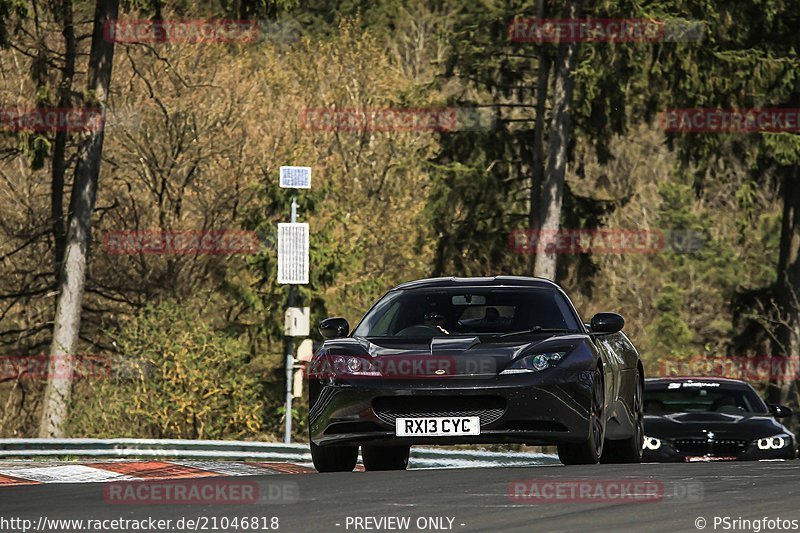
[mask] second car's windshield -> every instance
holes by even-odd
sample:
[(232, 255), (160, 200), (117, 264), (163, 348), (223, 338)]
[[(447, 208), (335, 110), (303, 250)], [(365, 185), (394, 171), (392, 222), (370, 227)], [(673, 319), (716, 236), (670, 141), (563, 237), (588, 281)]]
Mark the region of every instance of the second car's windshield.
[(663, 414), (687, 412), (716, 412), (733, 414), (742, 413), (766, 413), (766, 406), (753, 389), (736, 388), (715, 382), (704, 383), (700, 382), (675, 382), (655, 385), (646, 387), (644, 397), (644, 407), (647, 414)]
[(566, 299), (558, 291), (548, 288), (506, 287), (464, 287), (458, 288), (430, 288), (393, 291), (383, 298), (367, 315), (354, 332), (354, 336), (404, 337), (429, 337), (455, 335), (492, 335), (533, 329), (579, 331), (579, 322)]

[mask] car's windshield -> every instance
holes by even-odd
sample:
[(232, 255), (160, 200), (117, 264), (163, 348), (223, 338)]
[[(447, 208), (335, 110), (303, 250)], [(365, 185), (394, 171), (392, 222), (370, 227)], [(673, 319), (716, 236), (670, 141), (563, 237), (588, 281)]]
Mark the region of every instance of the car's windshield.
[(512, 287), (471, 287), (443, 288), (439, 287), (392, 291), (383, 298), (365, 317), (353, 333), (354, 336), (405, 337), (429, 337), (455, 335), (498, 335), (506, 333), (533, 329), (579, 331), (579, 320), (566, 299), (558, 290), (548, 288)]
[(670, 382), (646, 385), (644, 397), (644, 408), (646, 413), (654, 415), (687, 412), (716, 412), (733, 414), (750, 413), (767, 413), (767, 407), (758, 395), (752, 388), (734, 387), (719, 382), (685, 381)]

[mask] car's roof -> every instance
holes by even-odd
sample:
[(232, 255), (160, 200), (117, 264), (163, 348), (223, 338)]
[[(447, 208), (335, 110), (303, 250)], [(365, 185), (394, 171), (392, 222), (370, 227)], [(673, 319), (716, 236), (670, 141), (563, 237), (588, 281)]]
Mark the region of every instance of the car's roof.
[(518, 286), (548, 288), (559, 288), (557, 284), (544, 278), (513, 276), (496, 276), (492, 277), (443, 277), (422, 279), (406, 282), (396, 286), (391, 290), (439, 287), (476, 286)]
[(663, 377), (645, 378), (645, 384), (665, 384), (677, 382), (705, 382), (717, 383), (727, 385), (734, 387), (749, 387), (748, 383), (744, 381), (730, 378), (695, 376), (680, 377)]

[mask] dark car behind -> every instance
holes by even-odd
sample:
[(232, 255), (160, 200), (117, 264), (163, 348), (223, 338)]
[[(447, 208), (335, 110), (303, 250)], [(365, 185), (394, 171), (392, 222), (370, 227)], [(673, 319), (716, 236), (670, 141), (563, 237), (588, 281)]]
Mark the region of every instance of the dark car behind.
[(776, 419), (791, 416), (791, 411), (786, 407), (766, 404), (752, 387), (743, 381), (718, 378), (648, 378), (645, 383), (645, 436), (643, 461), (674, 462), (792, 459), (796, 457), (796, 444), (794, 434)]

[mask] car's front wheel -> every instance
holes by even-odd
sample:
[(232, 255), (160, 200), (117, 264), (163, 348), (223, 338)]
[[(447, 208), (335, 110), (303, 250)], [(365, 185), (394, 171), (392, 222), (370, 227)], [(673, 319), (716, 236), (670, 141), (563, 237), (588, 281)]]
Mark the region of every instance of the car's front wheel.
[(355, 467), (358, 456), (358, 446), (329, 446), (321, 447), (311, 442), (310, 444), (312, 460), (315, 468), (319, 472), (341, 472), (352, 471)]
[(589, 417), (589, 434), (586, 441), (576, 444), (561, 444), (557, 445), (559, 460), (565, 465), (588, 464), (594, 464), (598, 463), (603, 452), (603, 448), (605, 428), (604, 395), (605, 394), (602, 371), (599, 367), (593, 374), (591, 402)]
[(410, 454), (410, 446), (406, 445), (401, 445), (397, 446), (362, 446), (362, 460), (366, 471), (397, 470), (404, 470), (407, 468)]

